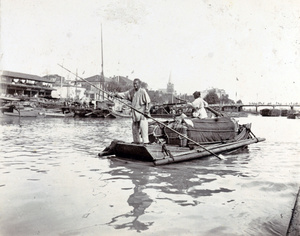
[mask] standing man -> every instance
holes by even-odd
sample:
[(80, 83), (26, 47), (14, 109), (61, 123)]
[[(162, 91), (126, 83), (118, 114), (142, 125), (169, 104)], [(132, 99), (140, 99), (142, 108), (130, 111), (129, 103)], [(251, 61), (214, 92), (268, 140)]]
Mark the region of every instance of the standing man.
[(209, 105), (208, 104), (206, 101), (201, 98), (201, 93), (198, 91), (197, 91), (193, 93), (193, 95), (195, 99), (192, 103), (188, 103), (186, 104), (194, 108), (194, 112), (192, 114), (193, 117), (203, 118), (207, 118), (208, 117), (205, 107)]
[[(144, 88), (141, 88), (141, 83), (140, 79), (134, 79), (133, 84), (133, 89), (131, 89), (125, 92), (121, 93), (114, 93), (115, 97), (116, 97), (128, 100), (131, 102), (131, 106), (135, 109), (139, 111), (139, 112), (136, 111), (132, 109), (132, 126), (133, 142), (136, 143), (142, 143), (147, 144), (149, 143), (148, 134), (148, 121), (147, 119), (150, 115), (149, 110), (150, 112), (150, 102), (151, 102), (150, 98), (148, 94)], [(142, 142), (141, 140), (140, 133), (142, 137)]]

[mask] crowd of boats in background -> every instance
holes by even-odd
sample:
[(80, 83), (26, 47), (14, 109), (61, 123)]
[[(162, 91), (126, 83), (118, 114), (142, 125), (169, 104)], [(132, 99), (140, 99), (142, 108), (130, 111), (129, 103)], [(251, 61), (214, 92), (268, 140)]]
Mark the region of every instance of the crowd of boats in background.
[(295, 110), (281, 109), (270, 109), (266, 108), (259, 111), (262, 116), (269, 116), (274, 117), (283, 116), (288, 118), (289, 119), (300, 119), (300, 112)]
[[(36, 117), (40, 116), (45, 117), (82, 117), (105, 118), (127, 117), (131, 117), (131, 109), (124, 105), (122, 106), (113, 100), (99, 101), (95, 101), (88, 103), (85, 102), (81, 103), (77, 101), (58, 100), (35, 97), (31, 97), (30, 99), (26, 99), (11, 97), (4, 97), (0, 97), (1, 117), (5, 116), (28, 117)], [(251, 114), (274, 117), (275, 116), (283, 116), (292, 119), (300, 119), (300, 112), (293, 109), (272, 109), (266, 108), (256, 112), (249, 110), (242, 110), (238, 111), (230, 110), (223, 111), (215, 105), (213, 109), (222, 113), (226, 116), (233, 117), (245, 117)], [(169, 103), (171, 104), (154, 105), (151, 107), (150, 112), (151, 116), (157, 118), (173, 118), (178, 114), (178, 110), (180, 107), (188, 117), (192, 115), (192, 110), (184, 105), (186, 103)]]
[(104, 102), (96, 101), (96, 104), (92, 103), (89, 104), (69, 101), (54, 100), (39, 98), (22, 99), (10, 97), (0, 97), (1, 106), (1, 116), (33, 117), (43, 116), (44, 117), (95, 117), (99, 118), (114, 117), (120, 112), (113, 110), (114, 103), (108, 101)]

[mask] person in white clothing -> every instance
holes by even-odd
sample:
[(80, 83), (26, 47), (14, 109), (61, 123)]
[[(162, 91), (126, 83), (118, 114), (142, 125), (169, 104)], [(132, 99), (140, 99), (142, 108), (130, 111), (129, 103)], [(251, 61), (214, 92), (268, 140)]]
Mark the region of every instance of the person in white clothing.
[(194, 109), (194, 110), (192, 114), (193, 117), (203, 118), (207, 118), (208, 117), (205, 107), (209, 105), (208, 104), (206, 101), (201, 98), (201, 93), (198, 91), (197, 91), (193, 93), (193, 95), (195, 99), (193, 102), (189, 103), (186, 104), (190, 106)]
[[(132, 126), (133, 142), (136, 143), (142, 143), (147, 144), (149, 143), (148, 132), (148, 122), (147, 118), (151, 117), (150, 116), (150, 103), (151, 101), (149, 96), (147, 92), (144, 88), (141, 88), (141, 83), (140, 79), (134, 79), (133, 84), (133, 88), (125, 92), (121, 93), (115, 93), (114, 96), (117, 97), (131, 101), (131, 105), (135, 110), (132, 109)], [(140, 133), (142, 137), (142, 142), (141, 140)], [(135, 111), (138, 110), (139, 112)]]

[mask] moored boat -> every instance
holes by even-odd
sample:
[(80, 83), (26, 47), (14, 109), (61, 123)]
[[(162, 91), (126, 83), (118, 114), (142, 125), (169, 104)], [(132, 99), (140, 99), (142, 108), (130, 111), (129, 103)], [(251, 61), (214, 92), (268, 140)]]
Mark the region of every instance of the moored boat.
[(277, 117), (281, 115), (281, 110), (277, 109), (272, 109), (264, 108), (266, 109), (262, 109), (260, 112), (261, 116), (266, 116)]
[(6, 116), (24, 117), (35, 117), (39, 116), (39, 111), (32, 109), (28, 110), (24, 109), (20, 110), (14, 109), (11, 111), (5, 111), (2, 113)]
[(39, 114), (39, 110), (31, 104), (28, 102), (21, 101), (20, 99), (7, 97), (0, 97), (1, 105), (1, 116), (6, 117), (4, 116), (21, 117), (37, 117)]
[(44, 110), (39, 113), (40, 115), (45, 117), (49, 117), (53, 118), (54, 117), (63, 118), (70, 117), (74, 117), (74, 112), (70, 112), (69, 110), (57, 109), (46, 109)]
[(219, 157), (218, 154), (224, 153), (241, 148), (246, 147), (251, 144), (264, 141), (264, 138), (258, 138), (252, 133), (250, 124), (239, 125), (234, 119), (227, 117), (218, 117), (211, 119), (197, 119), (199, 118), (185, 120), (184, 124), (179, 124), (175, 122), (153, 123), (149, 126), (149, 136), (150, 144), (136, 144), (115, 140), (98, 155), (101, 156), (108, 156), (136, 160), (140, 161), (151, 162), (155, 165), (161, 165), (184, 161), (213, 155)]
[(287, 118), (290, 119), (300, 119), (300, 112), (293, 112), (295, 113), (291, 113), (287, 115)]
[(116, 118), (116, 116), (112, 111), (112, 106), (114, 105), (112, 102), (108, 101), (96, 101), (96, 107), (80, 106), (64, 107), (63, 110), (65, 111), (67, 110), (71, 112), (74, 112), (75, 115), (73, 116), (78, 117), (85, 118), (89, 117), (94, 118)]

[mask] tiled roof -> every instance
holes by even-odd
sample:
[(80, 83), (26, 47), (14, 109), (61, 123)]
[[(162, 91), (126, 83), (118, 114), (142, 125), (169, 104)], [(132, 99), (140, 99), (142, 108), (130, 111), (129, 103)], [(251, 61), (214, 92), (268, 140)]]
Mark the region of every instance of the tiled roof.
[(40, 77), (40, 76), (28, 74), (17, 72), (8, 71), (2, 70), (4, 71), (0, 71), (1, 76), (5, 76), (15, 78), (24, 79), (28, 79), (36, 81), (46, 82), (49, 83), (54, 83), (51, 80)]

